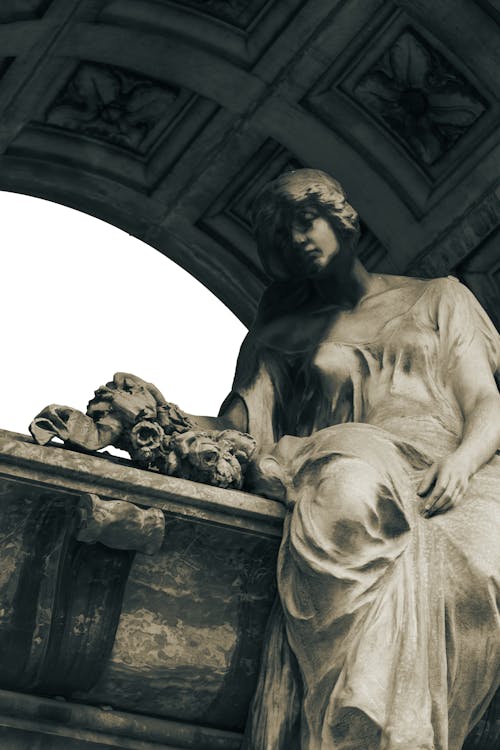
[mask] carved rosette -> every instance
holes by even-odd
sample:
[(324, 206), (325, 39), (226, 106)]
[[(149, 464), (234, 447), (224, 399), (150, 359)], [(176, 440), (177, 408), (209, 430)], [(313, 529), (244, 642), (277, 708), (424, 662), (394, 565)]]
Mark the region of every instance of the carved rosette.
[(168, 120), (172, 109), (176, 111), (183, 97), (179, 88), (139, 77), (125, 69), (91, 63), (82, 63), (47, 113), (45, 123), (102, 140), (136, 151), (143, 152), (147, 150), (156, 131), (158, 123)]
[(386, 51), (373, 68), (360, 79), (353, 91), (354, 98), (371, 114), (381, 121), (392, 133), (401, 138), (417, 158), (426, 165), (433, 164), (451, 149), (455, 144), (473, 125), (487, 108), (476, 90), (446, 59), (413, 31), (406, 29)]

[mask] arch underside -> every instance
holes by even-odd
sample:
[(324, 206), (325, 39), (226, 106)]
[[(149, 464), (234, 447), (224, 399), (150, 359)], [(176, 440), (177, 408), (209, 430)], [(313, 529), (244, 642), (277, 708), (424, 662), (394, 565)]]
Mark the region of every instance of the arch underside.
[(362, 219), (361, 258), (372, 271), (438, 277), (452, 272), (469, 284), (498, 325), (500, 288), (500, 7), (497, 0), (397, 0), (37, 0), (2, 0), (0, 19), (0, 189), (34, 195), (74, 207), (112, 223), (158, 249), (198, 278), (248, 325), (266, 282), (249, 229), (248, 208), (259, 187), (288, 167), (308, 166), (326, 169), (342, 182)]

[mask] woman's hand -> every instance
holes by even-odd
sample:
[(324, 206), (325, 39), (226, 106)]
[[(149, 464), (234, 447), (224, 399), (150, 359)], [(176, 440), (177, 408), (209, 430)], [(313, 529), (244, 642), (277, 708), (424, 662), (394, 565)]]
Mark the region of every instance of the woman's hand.
[(248, 468), (247, 474), (245, 478), (245, 489), (253, 493), (281, 502), (289, 507), (293, 507), (293, 501), (290, 496), (290, 489), (284, 468), (276, 458), (269, 454), (261, 454), (252, 459)]
[(470, 476), (470, 472), (467, 463), (462, 455), (457, 452), (450, 455), (431, 465), (424, 475), (418, 489), (419, 496), (423, 497), (427, 496), (421, 512), (426, 517), (430, 517), (438, 513), (443, 513), (451, 509), (466, 492)]

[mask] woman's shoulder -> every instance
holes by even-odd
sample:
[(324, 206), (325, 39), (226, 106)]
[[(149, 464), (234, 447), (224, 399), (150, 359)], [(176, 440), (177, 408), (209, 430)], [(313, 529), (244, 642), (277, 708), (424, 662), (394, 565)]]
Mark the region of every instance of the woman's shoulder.
[(405, 294), (405, 300), (414, 302), (420, 299), (431, 305), (430, 298), (436, 303), (443, 301), (450, 301), (453, 305), (453, 301), (459, 301), (466, 298), (470, 301), (473, 296), (469, 290), (455, 277), (451, 276), (431, 278), (425, 278), (390, 275), (379, 275), (386, 286), (387, 291), (400, 290)]
[(464, 287), (456, 277), (451, 276), (431, 278), (426, 278), (406, 276), (402, 276), (387, 274), (378, 274), (379, 278), (384, 281), (388, 289), (393, 289), (407, 287), (412, 287), (417, 291), (433, 290), (437, 291), (450, 289), (454, 289), (458, 287)]

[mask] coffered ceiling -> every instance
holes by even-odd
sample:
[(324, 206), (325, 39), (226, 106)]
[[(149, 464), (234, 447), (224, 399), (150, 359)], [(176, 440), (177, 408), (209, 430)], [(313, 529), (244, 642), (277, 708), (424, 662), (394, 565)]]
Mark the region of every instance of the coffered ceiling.
[(260, 185), (291, 166), (319, 167), (335, 175), (344, 185), (363, 222), (361, 257), (371, 270), (432, 276), (455, 273), (467, 282), (500, 323), (500, 0), (201, 0), (3, 0), (0, 9), (0, 188), (43, 197), (87, 212), (112, 223), (155, 247), (195, 275), (248, 325), (265, 282), (248, 224), (248, 207)]

